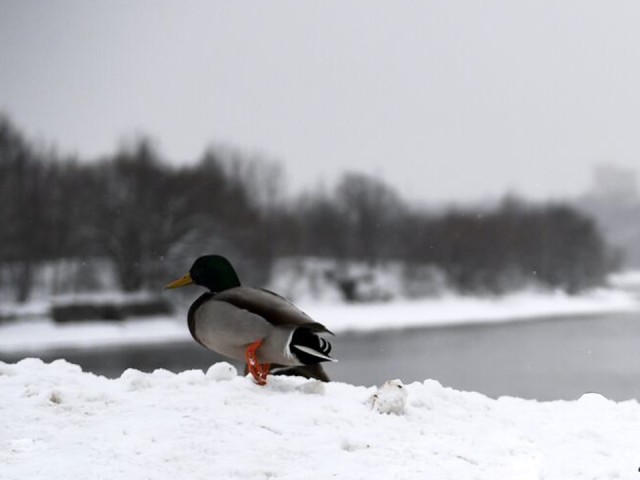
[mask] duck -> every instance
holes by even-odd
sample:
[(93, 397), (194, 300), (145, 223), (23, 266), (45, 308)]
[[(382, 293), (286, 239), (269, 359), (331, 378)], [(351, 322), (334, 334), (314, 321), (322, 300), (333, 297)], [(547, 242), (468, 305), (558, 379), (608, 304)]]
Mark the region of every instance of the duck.
[(187, 314), (188, 328), (194, 340), (201, 345), (228, 358), (246, 362), (245, 374), (249, 372), (258, 385), (266, 385), (268, 374), (298, 375), (327, 382), (329, 378), (320, 363), (337, 361), (330, 356), (332, 344), (321, 335), (334, 335), (329, 329), (314, 320), (284, 297), (267, 289), (243, 286), (234, 268), (228, 259), (221, 255), (205, 255), (196, 259), (187, 274), (166, 285), (164, 289), (173, 289), (191, 285), (205, 287), (208, 291), (199, 296), (190, 307)]

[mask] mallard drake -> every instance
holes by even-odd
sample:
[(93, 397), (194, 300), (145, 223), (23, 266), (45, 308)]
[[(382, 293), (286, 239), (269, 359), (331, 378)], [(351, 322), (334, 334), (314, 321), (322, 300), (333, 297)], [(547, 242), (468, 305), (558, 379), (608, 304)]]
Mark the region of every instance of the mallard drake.
[(225, 257), (218, 255), (206, 255), (198, 258), (186, 275), (168, 284), (165, 288), (171, 289), (193, 284), (206, 287), (209, 291), (198, 297), (188, 310), (188, 324), (192, 337), (203, 346), (232, 359), (246, 361), (247, 369), (259, 385), (265, 385), (268, 373), (292, 373), (326, 381), (330, 380), (319, 363), (336, 360), (330, 357), (331, 344), (319, 335), (333, 333), (320, 323), (316, 322), (285, 298), (269, 290), (242, 286), (234, 268)]

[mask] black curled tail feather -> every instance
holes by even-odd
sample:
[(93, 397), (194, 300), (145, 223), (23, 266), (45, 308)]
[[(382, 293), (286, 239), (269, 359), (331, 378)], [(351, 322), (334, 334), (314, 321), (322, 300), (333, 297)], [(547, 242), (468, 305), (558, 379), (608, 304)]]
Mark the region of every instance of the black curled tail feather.
[(332, 361), (330, 355), (332, 347), (330, 342), (319, 336), (311, 330), (305, 327), (299, 327), (294, 332), (291, 339), (290, 350), (300, 362), (306, 365), (315, 364), (326, 361)]

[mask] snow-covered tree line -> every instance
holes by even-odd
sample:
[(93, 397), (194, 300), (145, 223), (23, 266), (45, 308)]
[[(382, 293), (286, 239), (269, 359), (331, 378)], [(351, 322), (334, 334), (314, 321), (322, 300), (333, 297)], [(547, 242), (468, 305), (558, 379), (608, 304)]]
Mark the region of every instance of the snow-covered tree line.
[(292, 198), (284, 196), (284, 177), (280, 165), (228, 149), (209, 149), (196, 161), (180, 167), (163, 159), (153, 144), (143, 138), (95, 161), (65, 156), (28, 140), (6, 116), (0, 118), (0, 288), (21, 302), (29, 298), (43, 265), (57, 265), (67, 273), (53, 276), (52, 289), (93, 289), (90, 270), (110, 268), (123, 291), (157, 288), (200, 253), (219, 252), (233, 259), (247, 283), (265, 284), (275, 260), (285, 257), (304, 256), (378, 265), (397, 261), (412, 267), (427, 265), (442, 269), (452, 287), (465, 291), (502, 292), (530, 282), (576, 291), (601, 283), (614, 264), (614, 257), (592, 220), (565, 204), (529, 204), (509, 199), (494, 207), (462, 208), (435, 213), (407, 201), (381, 179), (357, 173), (345, 173), (333, 188), (320, 188)]

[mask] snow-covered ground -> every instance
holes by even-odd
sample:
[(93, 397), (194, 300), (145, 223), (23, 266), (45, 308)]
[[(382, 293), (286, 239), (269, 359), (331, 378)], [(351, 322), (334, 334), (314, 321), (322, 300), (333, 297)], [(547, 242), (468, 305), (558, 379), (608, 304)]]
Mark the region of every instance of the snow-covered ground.
[[(112, 380), (81, 372), (80, 368), (61, 360), (48, 364), (30, 358), (12, 366), (0, 362), (0, 476), (1, 480), (170, 479), (393, 479), (542, 479), (549, 480), (637, 478), (640, 464), (640, 407), (635, 400), (616, 404), (596, 394), (587, 394), (577, 401), (544, 403), (505, 397), (494, 400), (477, 393), (454, 391), (432, 380), (383, 390), (338, 383), (321, 384), (297, 378), (270, 377), (267, 387), (258, 387), (248, 378), (237, 376), (234, 368), (225, 363), (213, 365), (206, 373), (198, 370), (175, 374), (162, 370), (149, 374), (127, 369), (120, 378)], [(383, 413), (391, 408), (398, 413)]]
[(633, 291), (637, 293), (640, 292), (640, 270), (625, 270), (627, 271), (622, 271), (612, 274), (608, 278), (608, 284), (615, 288), (624, 290)]
[[(500, 297), (469, 297), (450, 295), (435, 299), (409, 300), (369, 304), (300, 304), (302, 309), (336, 333), (347, 331), (364, 331), (412, 327), (476, 323), (516, 321), (555, 316), (568, 316), (635, 311), (640, 309), (640, 302), (636, 293), (611, 289), (600, 289), (577, 296), (570, 296), (560, 292), (554, 293), (535, 291), (527, 291)], [(109, 345), (158, 343), (187, 340), (191, 337), (185, 325), (186, 310), (175, 317), (166, 317), (118, 322), (98, 322), (57, 325), (44, 317), (0, 324), (0, 352), (20, 352), (59, 348), (90, 348)]]
[(634, 311), (640, 309), (640, 299), (634, 294), (615, 290), (599, 289), (577, 296), (571, 296), (561, 292), (526, 291), (497, 297), (475, 297), (450, 294), (436, 299), (391, 302), (379, 304), (341, 305), (332, 304), (310, 305), (305, 309), (311, 316), (336, 331), (364, 331), (412, 327), (517, 321), (548, 317), (571, 316)]

